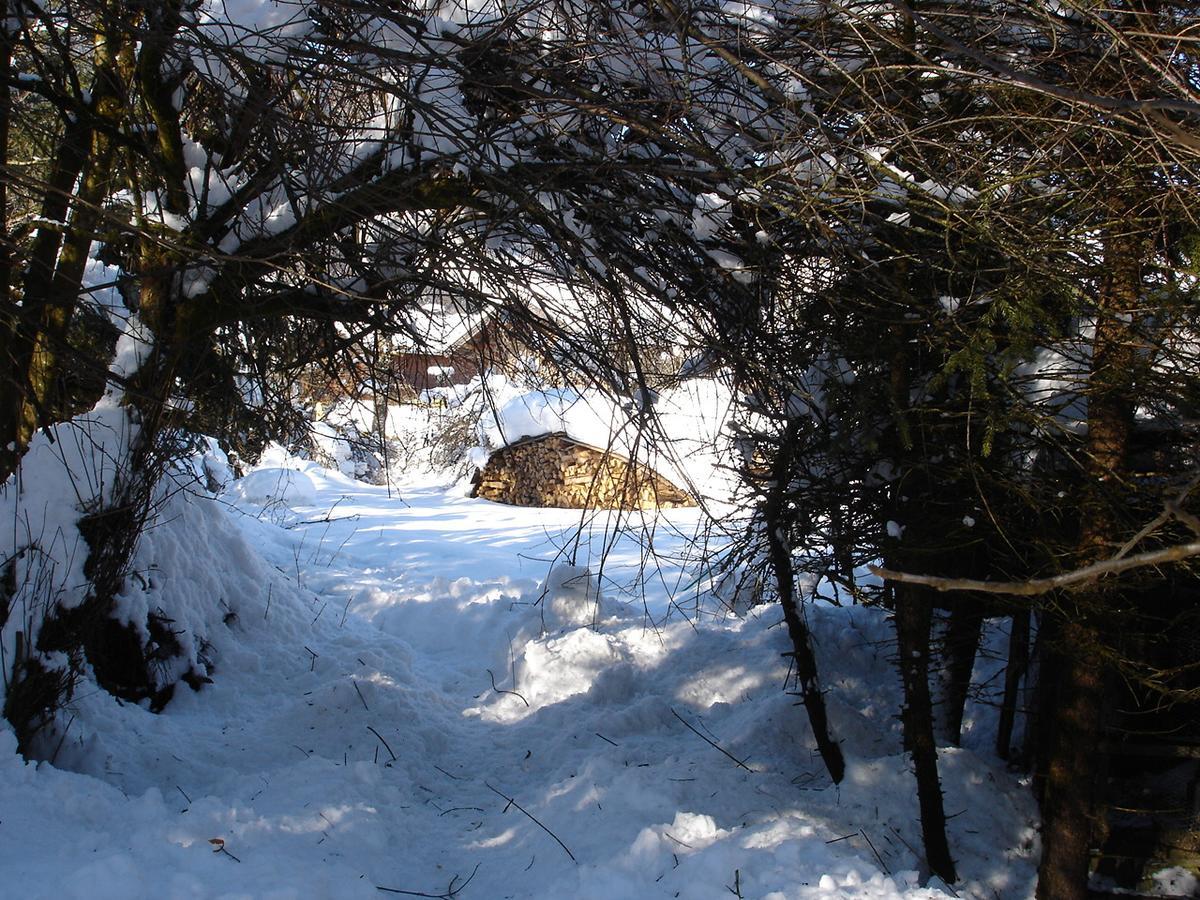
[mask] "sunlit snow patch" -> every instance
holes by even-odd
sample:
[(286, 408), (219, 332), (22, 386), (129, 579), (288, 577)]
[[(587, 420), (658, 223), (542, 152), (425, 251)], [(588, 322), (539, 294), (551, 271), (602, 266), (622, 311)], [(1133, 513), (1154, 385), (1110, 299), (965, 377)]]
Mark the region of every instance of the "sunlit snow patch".
[(229, 493), (234, 502), (263, 506), (272, 505), (301, 506), (314, 504), (316, 494), (315, 485), (309, 476), (299, 470), (280, 468), (266, 468), (253, 471), (230, 486)]

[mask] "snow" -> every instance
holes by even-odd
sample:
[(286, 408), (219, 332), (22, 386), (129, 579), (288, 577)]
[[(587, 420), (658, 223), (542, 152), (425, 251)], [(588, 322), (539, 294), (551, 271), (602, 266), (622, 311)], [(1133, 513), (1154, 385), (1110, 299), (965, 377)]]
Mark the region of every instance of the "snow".
[(701, 193), (696, 196), (692, 227), (695, 237), (699, 240), (712, 240), (725, 225), (731, 220), (733, 212), (729, 200), (715, 193)]
[(252, 505), (264, 506), (272, 504), (293, 507), (311, 505), (315, 500), (315, 489), (311, 479), (304, 473), (295, 469), (279, 468), (263, 468), (252, 472), (232, 485), (230, 492), (235, 502)]
[(83, 513), (109, 502), (123, 472), (118, 461), (125, 458), (136, 431), (123, 409), (106, 399), (93, 412), (35, 434), (24, 457), (20, 471), (0, 487), (0, 565), (12, 564), (16, 593), (8, 598), (0, 636), (0, 662), (16, 658), (17, 633), (21, 631), (24, 640), (35, 643), (46, 607), (57, 602), (70, 609), (83, 601), (85, 544), (76, 524)]
[[(720, 898), (736, 890), (755, 898), (936, 898), (949, 895), (922, 883), (915, 792), (900, 742), (890, 623), (880, 609), (810, 607), (833, 728), (849, 757), (845, 782), (833, 787), (822, 767), (803, 713), (785, 691), (787, 639), (773, 605), (734, 616), (715, 602), (695, 564), (694, 536), (705, 523), (699, 510), (668, 510), (618, 534), (608, 513), (593, 513), (576, 542), (579, 511), (515, 508), (464, 498), (434, 480), (389, 489), (362, 484), (274, 449), (219, 499), (176, 490), (139, 547), (125, 607), (130, 617), (159, 607), (175, 621), (183, 643), (204, 654), (213, 683), (197, 693), (182, 686), (161, 715), (83, 684), (63, 716), (65, 735), (40, 764), (21, 762), (7, 726), (0, 727), (0, 868), (12, 896), (69, 898), (380, 897), (382, 888), (473, 897)], [(992, 708), (971, 705), (964, 748), (941, 751), (942, 776), (963, 897), (1029, 897), (1037, 849), (1030, 792), (987, 756)]]
[(313, 31), (313, 23), (304, 4), (298, 0), (206, 0), (197, 9), (195, 22), (203, 44), (194, 51), (194, 59), (200, 71), (221, 82), (224, 87), (233, 91), (238, 90), (238, 81), (230, 71), (221, 50), (234, 50), (238, 54), (260, 61), (282, 58), (289, 47), (299, 43)]
[(1165, 896), (1180, 896), (1195, 897), (1200, 889), (1200, 881), (1194, 873), (1183, 867), (1173, 866), (1159, 871), (1153, 874), (1153, 880), (1155, 884), (1155, 893)]

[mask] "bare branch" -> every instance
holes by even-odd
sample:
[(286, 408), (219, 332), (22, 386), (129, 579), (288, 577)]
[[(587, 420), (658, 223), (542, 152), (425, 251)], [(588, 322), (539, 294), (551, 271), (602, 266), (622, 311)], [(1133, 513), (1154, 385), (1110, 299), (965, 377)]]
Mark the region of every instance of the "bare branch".
[(1103, 577), (1135, 569), (1177, 562), (1200, 555), (1200, 541), (1198, 541), (1122, 558), (1113, 558), (1052, 577), (1009, 582), (997, 582), (900, 572), (873, 565), (867, 567), (871, 573), (886, 580), (928, 586), (942, 592), (967, 591), (1018, 596), (1039, 596), (1059, 589), (1083, 587)]

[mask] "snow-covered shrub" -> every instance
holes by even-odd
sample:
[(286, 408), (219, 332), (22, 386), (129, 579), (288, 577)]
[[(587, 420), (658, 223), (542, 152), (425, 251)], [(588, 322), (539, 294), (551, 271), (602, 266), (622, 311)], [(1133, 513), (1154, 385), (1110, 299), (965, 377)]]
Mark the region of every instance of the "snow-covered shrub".
[(62, 711), (85, 680), (123, 699), (148, 703), (153, 710), (164, 706), (181, 680), (196, 688), (208, 680), (213, 658), (208, 635), (226, 620), (229, 599), (218, 589), (204, 589), (235, 557), (211, 519), (220, 513), (210, 498), (233, 479), (228, 459), (214, 439), (166, 429), (150, 446), (130, 410), (109, 395), (90, 412), (37, 433), (17, 472), (0, 489), (0, 667), (3, 678), (2, 712), (15, 729), (22, 752), (33, 758), (52, 758), (65, 730)]
[(490, 412), (529, 388), (511, 381), (503, 375), (490, 373), (473, 378), (468, 384), (431, 389), (423, 392), (410, 403), (389, 406), (387, 414), (386, 431), (389, 442), (389, 466), (398, 470), (440, 473), (460, 478), (470, 474), (475, 466), (470, 451), (486, 441), (486, 427)]
[(363, 402), (344, 400), (332, 406), (321, 420), (311, 423), (309, 434), (312, 458), (323, 466), (355, 479), (375, 484), (383, 483), (385, 477), (385, 466), (383, 460), (385, 449), (377, 432), (373, 409)]

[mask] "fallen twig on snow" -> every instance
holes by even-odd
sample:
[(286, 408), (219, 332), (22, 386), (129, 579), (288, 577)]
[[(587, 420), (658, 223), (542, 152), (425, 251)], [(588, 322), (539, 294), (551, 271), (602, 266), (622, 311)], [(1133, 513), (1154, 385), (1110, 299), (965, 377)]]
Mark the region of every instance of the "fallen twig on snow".
[(514, 690), (502, 689), (497, 686), (494, 675), (491, 669), (487, 669), (487, 671), (491, 680), (492, 687), (495, 692), (502, 694), (511, 694), (516, 696), (524, 702), (527, 708), (531, 706), (528, 701), (522, 694)]
[(480, 864), (476, 864), (470, 875), (460, 884), (455, 885), (460, 876), (455, 875), (451, 880), (446, 891), (441, 893), (425, 892), (393, 888), (384, 886), (376, 885), (378, 891), (403, 895), (430, 898), (437, 898), (437, 900), (452, 900), (473, 880)]
[(706, 736), (685, 720), (672, 708), (671, 713), (690, 730), (724, 755), (730, 759), (738, 766), (750, 772), (754, 772), (744, 762), (738, 759), (714, 741)]
[(867, 834), (864, 829), (860, 829), (860, 833), (866, 841), (876, 858), (884, 872), (886, 874), (890, 876), (892, 873), (873, 843)]
[(240, 858), (231, 853), (226, 849), (224, 840), (221, 838), (214, 838), (209, 839), (209, 843), (214, 846), (214, 853), (223, 854), (229, 857), (238, 863), (242, 862)]
[(485, 782), (485, 786), (494, 793), (506, 800), (507, 804), (516, 808), (526, 816), (540, 828), (553, 838), (558, 844), (577, 865), (578, 861), (571, 851), (560, 838), (535, 817), (516, 802), (513, 798), (509, 797), (497, 789), (489, 783)]
[(387, 750), (391, 757), (392, 761), (397, 761), (398, 759), (387, 742), (372, 726), (368, 725), (367, 728), (372, 734), (374, 734)]

